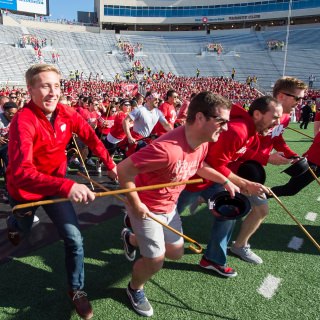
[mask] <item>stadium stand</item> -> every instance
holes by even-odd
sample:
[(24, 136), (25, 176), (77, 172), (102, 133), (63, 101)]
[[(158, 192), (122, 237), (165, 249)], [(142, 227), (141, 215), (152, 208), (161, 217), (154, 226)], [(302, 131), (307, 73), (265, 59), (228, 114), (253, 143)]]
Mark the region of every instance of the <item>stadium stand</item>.
[[(17, 48), (18, 40), (26, 33), (47, 41), (47, 46), (41, 50), (45, 62), (50, 63), (52, 53), (59, 53), (60, 58), (57, 64), (64, 77), (68, 77), (70, 70), (80, 70), (86, 77), (90, 74), (103, 73), (106, 80), (113, 80), (116, 74), (124, 75), (125, 71), (131, 69), (132, 64), (123, 52), (117, 46), (118, 40), (127, 42), (132, 45), (141, 44), (141, 49), (135, 52), (135, 58), (140, 60), (143, 66), (156, 71), (162, 70), (166, 73), (171, 72), (176, 75), (183, 76), (194, 76), (197, 68), (201, 71), (201, 76), (217, 76), (230, 77), (232, 68), (236, 68), (236, 80), (242, 82), (249, 76), (257, 76), (257, 86), (263, 91), (269, 91), (275, 79), (282, 75), (285, 50), (268, 50), (267, 44), (270, 39), (286, 42), (286, 29), (282, 27), (269, 27), (262, 31), (255, 31), (251, 29), (223, 30), (217, 30), (208, 35), (202, 31), (186, 32), (142, 32), (124, 31), (120, 34), (105, 32), (96, 33), (85, 31), (62, 31), (60, 25), (54, 30), (54, 23), (49, 23), (36, 21), (32, 28), (32, 21), (28, 20), (29, 27), (22, 23), (20, 27), (14, 26), (0, 25), (0, 41), (2, 73), (0, 75), (0, 83), (9, 83), (14, 80), (17, 84), (24, 83), (23, 74), (30, 65), (36, 62), (34, 48)], [(317, 55), (319, 25), (291, 26), (288, 44), (286, 74), (307, 80), (308, 76), (320, 65)], [(224, 51), (219, 54), (206, 50), (208, 43), (218, 43), (222, 45)], [(24, 21), (15, 17), (15, 22)], [(317, 78), (314, 85), (318, 87)], [(308, 59), (303, 58), (308, 54)], [(50, 25), (49, 29), (45, 28)]]

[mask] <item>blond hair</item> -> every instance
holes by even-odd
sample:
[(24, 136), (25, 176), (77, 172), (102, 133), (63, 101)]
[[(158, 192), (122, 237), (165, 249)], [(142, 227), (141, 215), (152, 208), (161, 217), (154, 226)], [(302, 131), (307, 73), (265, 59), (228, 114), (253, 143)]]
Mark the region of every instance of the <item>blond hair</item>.
[(51, 71), (57, 73), (60, 77), (61, 75), (60, 71), (55, 67), (55, 66), (47, 64), (36, 64), (32, 66), (26, 71), (25, 77), (27, 86), (32, 86), (34, 83), (34, 79), (37, 74), (44, 72), (49, 72)]
[(295, 89), (306, 90), (308, 87), (303, 81), (296, 78), (292, 77), (285, 76), (277, 80), (273, 88), (273, 97), (277, 97), (277, 96), (281, 91), (285, 91), (285, 92), (294, 94)]

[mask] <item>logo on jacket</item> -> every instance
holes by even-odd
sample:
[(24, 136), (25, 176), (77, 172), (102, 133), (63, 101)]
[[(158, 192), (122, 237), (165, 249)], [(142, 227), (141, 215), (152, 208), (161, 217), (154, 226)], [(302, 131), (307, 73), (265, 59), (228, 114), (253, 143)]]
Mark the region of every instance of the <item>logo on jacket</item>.
[(60, 127), (62, 133), (63, 132), (66, 130), (66, 124), (62, 124)]
[(284, 129), (284, 128), (283, 124), (280, 124), (276, 126), (272, 129), (271, 136), (273, 138), (279, 136), (283, 133)]

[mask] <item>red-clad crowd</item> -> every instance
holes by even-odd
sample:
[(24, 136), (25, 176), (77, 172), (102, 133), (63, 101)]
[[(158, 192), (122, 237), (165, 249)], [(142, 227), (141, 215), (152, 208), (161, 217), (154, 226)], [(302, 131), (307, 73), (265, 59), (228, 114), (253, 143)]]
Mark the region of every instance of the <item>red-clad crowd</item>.
[[(0, 129), (10, 128), (8, 139), (1, 139), (0, 143), (7, 144), (8, 160), (6, 170), (8, 195), (11, 207), (24, 205), (17, 215), (10, 213), (6, 220), (8, 240), (16, 247), (31, 230), (37, 208), (25, 206), (25, 202), (63, 197), (71, 201), (54, 202), (44, 208), (64, 242), (68, 288), (68, 294), (79, 316), (84, 319), (93, 318), (93, 309), (84, 290), (84, 259), (83, 244), (77, 216), (71, 202), (86, 203), (95, 200), (95, 195), (85, 184), (79, 184), (65, 176), (67, 165), (66, 151), (71, 142), (79, 150), (69, 160), (85, 171), (87, 166), (95, 166), (99, 173), (103, 163), (110, 178), (114, 180), (118, 179), (121, 187), (130, 190), (127, 196), (125, 227), (121, 232), (125, 255), (129, 261), (134, 261), (133, 270), (126, 292), (134, 310), (139, 314), (148, 317), (153, 315), (153, 309), (144, 292), (144, 285), (162, 268), (165, 258), (178, 261), (183, 255), (182, 223), (179, 215), (188, 205), (190, 210), (203, 201), (209, 204), (222, 192), (228, 192), (231, 198), (239, 197), (240, 191), (247, 204), (243, 214), (235, 204), (229, 217), (221, 210), (213, 221), (212, 231), (206, 250), (199, 263), (200, 267), (217, 273), (225, 277), (236, 277), (238, 272), (227, 265), (227, 246), (233, 232), (236, 219), (240, 213), (248, 216), (242, 220), (239, 233), (229, 249), (233, 254), (250, 263), (262, 264), (263, 260), (250, 249), (249, 241), (269, 212), (267, 196), (270, 190), (264, 186), (260, 178), (256, 181), (255, 173), (250, 168), (250, 175), (243, 177), (240, 173), (241, 166), (253, 160), (255, 168), (263, 168), (268, 163), (273, 165), (290, 164), (300, 156), (287, 145), (282, 134), (289, 121), (291, 113), (298, 104), (302, 104), (305, 97), (318, 98), (319, 92), (315, 91), (305, 94), (308, 86), (298, 78), (286, 77), (277, 80), (273, 89), (273, 96), (263, 96), (253, 88), (226, 78), (162, 77), (153, 81), (148, 78), (141, 83), (64, 80), (60, 79), (60, 72), (52, 65), (40, 64), (30, 67), (26, 73), (27, 90), (4, 88), (0, 90)], [(306, 155), (309, 165), (314, 168), (316, 175), (320, 175), (318, 156), (319, 146), (319, 131)], [(312, 181), (314, 177), (308, 172), (303, 179), (289, 182), (289, 186), (279, 186), (282, 195), (294, 189), (298, 192)], [(198, 176), (202, 178), (205, 183), (189, 186), (183, 192), (185, 181)], [(124, 153), (127, 158), (116, 165), (113, 160), (114, 152)], [(157, 221), (161, 221), (179, 232), (169, 232)], [(150, 190), (136, 191), (135, 186), (151, 186)], [(166, 187), (154, 189), (154, 184), (166, 183)], [(98, 158), (95, 164), (91, 157), (91, 151)], [(251, 102), (247, 111), (242, 101)], [(141, 256), (136, 260), (137, 246)], [(153, 135), (160, 137), (153, 141)]]

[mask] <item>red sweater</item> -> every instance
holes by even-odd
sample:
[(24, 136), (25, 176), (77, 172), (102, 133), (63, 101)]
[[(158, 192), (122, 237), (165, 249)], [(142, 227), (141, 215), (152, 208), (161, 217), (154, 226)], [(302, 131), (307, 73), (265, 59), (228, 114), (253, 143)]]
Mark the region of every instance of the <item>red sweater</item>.
[(304, 155), (308, 160), (309, 161), (313, 163), (319, 167), (320, 165), (320, 132), (318, 132), (318, 133), (314, 139), (314, 140), (310, 147), (306, 152)]
[(54, 128), (41, 110), (32, 101), (20, 111), (17, 114), (12, 121), (9, 136), (9, 141), (8, 154), (10, 161), (6, 172), (8, 192), (12, 198), (18, 201), (31, 201), (40, 200), (49, 196), (56, 196), (67, 197), (71, 188), (75, 182), (69, 179), (65, 178), (67, 165), (65, 149), (72, 136), (72, 133), (76, 133), (86, 145), (89, 145), (93, 152), (102, 159), (108, 170), (110, 170), (116, 166), (104, 146), (88, 123), (72, 108), (58, 104), (55, 113)]
[(267, 165), (270, 154), (273, 148), (274, 149), (279, 152), (283, 152), (286, 158), (290, 158), (294, 156), (299, 156), (295, 152), (291, 150), (284, 140), (283, 135), (284, 129), (289, 125), (290, 119), (290, 115), (284, 114), (280, 120), (280, 124), (276, 126), (265, 136), (259, 135), (260, 143), (259, 153), (258, 151), (252, 159), (257, 161), (263, 165)]

